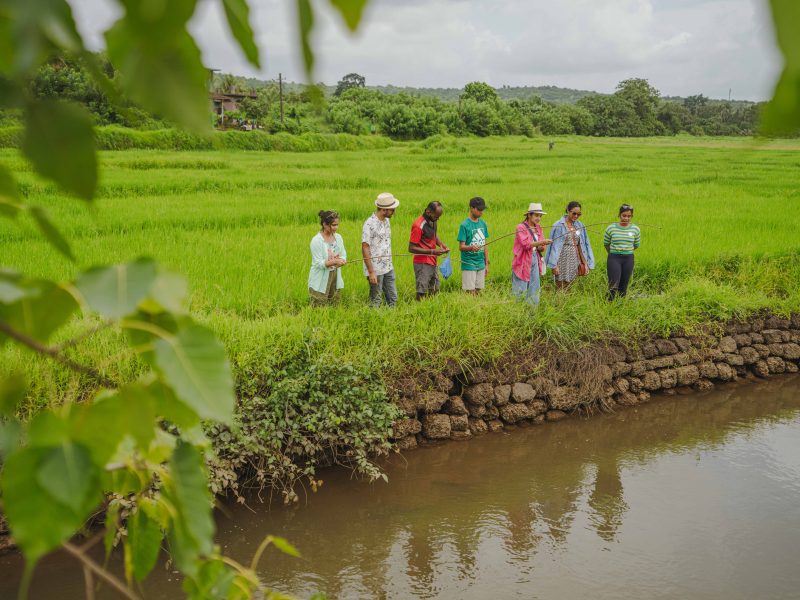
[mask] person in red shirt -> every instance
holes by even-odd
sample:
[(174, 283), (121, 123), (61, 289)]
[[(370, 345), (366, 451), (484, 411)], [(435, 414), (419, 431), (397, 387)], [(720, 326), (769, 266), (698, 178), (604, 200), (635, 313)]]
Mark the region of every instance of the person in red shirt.
[(443, 213), (443, 208), (440, 202), (434, 201), (428, 205), (421, 216), (415, 220), (412, 225), (408, 251), (415, 255), (413, 259), (416, 282), (416, 299), (420, 300), (424, 296), (438, 292), (439, 288), (439, 277), (437, 265), (437, 257), (448, 252), (449, 248), (437, 237), (437, 222)]

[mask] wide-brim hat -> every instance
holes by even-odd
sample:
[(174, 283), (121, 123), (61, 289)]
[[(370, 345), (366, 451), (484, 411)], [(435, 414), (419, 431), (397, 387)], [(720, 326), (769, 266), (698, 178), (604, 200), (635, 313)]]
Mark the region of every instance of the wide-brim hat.
[(548, 214), (542, 210), (542, 203), (530, 203), (526, 214), (534, 213), (544, 215)]
[(380, 209), (394, 209), (398, 207), (400, 203), (391, 193), (385, 192), (378, 195), (375, 202), (376, 207)]

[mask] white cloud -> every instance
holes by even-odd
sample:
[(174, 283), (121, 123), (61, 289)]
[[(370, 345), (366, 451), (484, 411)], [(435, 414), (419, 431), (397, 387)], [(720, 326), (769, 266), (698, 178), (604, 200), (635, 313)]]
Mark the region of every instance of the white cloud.
[[(317, 52), (316, 79), (334, 84), (345, 72), (365, 74), (368, 83), (437, 87), (462, 87), (467, 81), (484, 80), (494, 85), (557, 85), (610, 92), (621, 79), (645, 76), (666, 95), (704, 94), (723, 98), (732, 87), (734, 97), (756, 99), (768, 98), (781, 63), (774, 45), (766, 0), (482, 0), (371, 0), (362, 27), (354, 37), (348, 34), (339, 15), (323, 0), (312, 0), (317, 12), (314, 40)], [(299, 57), (294, 2), (281, 0), (251, 0), (254, 25), (263, 53), (260, 73), (248, 65), (229, 36), (219, 0), (202, 0), (191, 24), (207, 65), (228, 71), (271, 78), (280, 71), (291, 80), (301, 80), (303, 70)], [(95, 48), (102, 42), (100, 32), (112, 22), (116, 13), (105, 0), (70, 0), (82, 30)]]

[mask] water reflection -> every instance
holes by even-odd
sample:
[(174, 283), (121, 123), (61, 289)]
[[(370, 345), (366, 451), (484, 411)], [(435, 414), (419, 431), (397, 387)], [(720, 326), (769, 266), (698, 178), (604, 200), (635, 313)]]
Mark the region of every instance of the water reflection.
[[(606, 597), (610, 598), (745, 597), (786, 597), (800, 589), (800, 577), (790, 563), (799, 551), (800, 509), (796, 500), (800, 485), (800, 377), (789, 377), (756, 385), (734, 386), (699, 395), (661, 399), (634, 410), (507, 432), (416, 451), (389, 461), (390, 485), (349, 482), (345, 473), (330, 471), (321, 491), (308, 497), (307, 505), (293, 510), (233, 507), (233, 519), (220, 518), (220, 541), (226, 553), (247, 563), (264, 535), (272, 533), (287, 537), (304, 552), (302, 561), (274, 554), (265, 561), (262, 576), (277, 588), (308, 596), (319, 589), (332, 598), (365, 598)], [(80, 574), (63, 567), (56, 557), (40, 568), (31, 596), (47, 598), (52, 573), (59, 572), (61, 598), (81, 597)], [(144, 586), (147, 598), (173, 598), (179, 587), (168, 572), (158, 572)], [(0, 561), (0, 598), (14, 579), (12, 558)], [(65, 580), (76, 580), (75, 595), (63, 594)]]

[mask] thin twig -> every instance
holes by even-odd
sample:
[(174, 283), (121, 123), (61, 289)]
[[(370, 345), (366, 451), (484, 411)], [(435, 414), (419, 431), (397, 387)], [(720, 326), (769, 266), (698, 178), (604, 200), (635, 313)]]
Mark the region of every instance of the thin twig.
[(109, 319), (97, 325), (58, 345), (52, 347), (55, 351), (60, 352), (66, 349), (74, 346), (102, 330), (111, 326), (115, 323)]
[(63, 549), (78, 560), (93, 573), (108, 583), (124, 597), (130, 600), (140, 600), (140, 598), (135, 594), (122, 582), (83, 553), (79, 548), (66, 541), (62, 546)]
[(92, 368), (81, 364), (71, 359), (60, 354), (57, 348), (46, 346), (34, 339), (12, 328), (7, 322), (0, 320), (0, 331), (22, 344), (37, 352), (53, 359), (76, 372), (90, 376), (103, 386), (109, 388), (117, 388), (118, 384)]
[(94, 580), (93, 579), (92, 573), (88, 566), (84, 565), (83, 570), (85, 584), (85, 588), (86, 600), (95, 600)]

